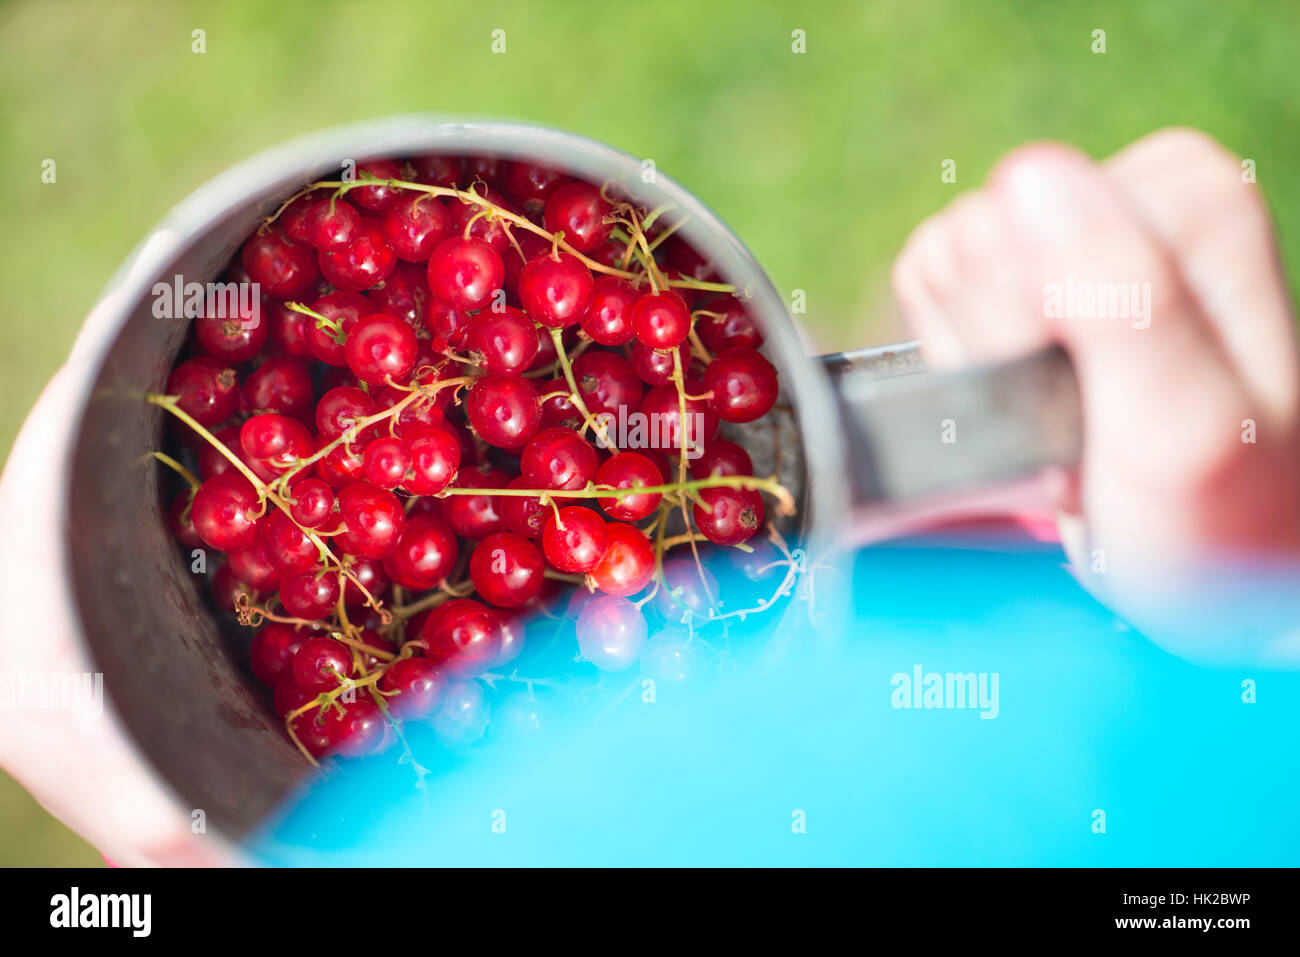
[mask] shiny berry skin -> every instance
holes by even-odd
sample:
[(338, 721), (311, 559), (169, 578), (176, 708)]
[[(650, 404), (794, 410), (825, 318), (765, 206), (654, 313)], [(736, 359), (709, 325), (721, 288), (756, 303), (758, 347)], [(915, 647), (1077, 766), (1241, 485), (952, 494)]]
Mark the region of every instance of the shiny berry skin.
[(391, 580), (402, 587), (415, 590), (425, 590), (435, 587), (453, 571), (459, 555), (459, 543), (449, 524), (443, 519), (430, 515), (413, 515), (408, 517), (405, 529), (394, 551), (384, 559), (383, 566)]
[(603, 275), (594, 280), (592, 294), (588, 310), (580, 319), (581, 329), (592, 339), (600, 345), (614, 347), (626, 344), (635, 337), (631, 319), (631, 308), (640, 295), (629, 282), (618, 277)]
[[(337, 290), (316, 300), (309, 308), (334, 321), (340, 326), (345, 337), (358, 320), (373, 313), (373, 308), (366, 298), (354, 292)], [(308, 317), (306, 336), (308, 346), (313, 356), (322, 362), (337, 367), (346, 367), (347, 363), (344, 344), (338, 341), (338, 335), (330, 328), (318, 325), (317, 321)]]
[(576, 429), (581, 425), (581, 417), (572, 401), (568, 383), (563, 379), (557, 378), (540, 385), (539, 392), (545, 397), (542, 403), (542, 424), (546, 427), (562, 425)]
[[(282, 573), (270, 561), (260, 541), (256, 540), (247, 546), (230, 550), (227, 554), (227, 566), (241, 582), (245, 583), (259, 593), (272, 591), (281, 583)], [(259, 538), (261, 526), (266, 523), (262, 522), (259, 526)]]
[[(216, 475), (233, 470), (234, 466), (226, 456), (211, 444), (203, 442), (198, 453), (198, 476), (204, 481)], [(239, 443), (239, 426), (229, 426), (215, 433), (215, 436), (225, 449), (246, 465), (250, 464)]]
[(428, 290), (426, 270), (423, 262), (417, 263), (401, 261), (384, 281), (363, 294), (372, 306), (370, 312), (383, 313), (399, 318), (415, 329), (419, 328), (426, 303), (431, 297)]
[(559, 188), (547, 198), (544, 214), (544, 224), (547, 231), (552, 233), (564, 232), (564, 242), (581, 253), (588, 253), (607, 240), (613, 227), (612, 222), (603, 221), (612, 213), (612, 205), (602, 197), (598, 188), (588, 183), (572, 182)]
[(258, 537), (267, 559), (284, 576), (297, 576), (312, 572), (320, 562), (319, 550), (303, 530), (296, 525), (289, 515), (275, 508), (260, 523)]
[[(381, 599), (390, 579), (381, 562), (372, 560), (357, 560), (351, 567), (352, 574), (362, 583), (370, 594)], [(345, 606), (349, 609), (364, 608), (367, 602), (366, 597), (350, 578), (344, 578), (343, 587), (343, 595)], [(366, 613), (370, 614), (371, 610), (367, 609)]]
[(558, 515), (552, 514), (545, 526), (541, 540), (546, 559), (557, 570), (567, 573), (585, 573), (595, 567), (603, 555), (608, 544), (605, 521), (592, 510), (578, 506), (570, 506), (559, 510)]
[(405, 514), (400, 501), (393, 493), (363, 481), (346, 486), (337, 494), (340, 516), (346, 528), (333, 539), (344, 552), (359, 558), (374, 560), (383, 559), (394, 551), (405, 529)]
[(447, 675), (454, 678), (471, 677), (491, 667), (499, 655), (502, 640), (500, 618), (491, 608), (471, 599), (453, 599), (436, 607), (425, 621), (421, 635), (427, 646), (427, 659), (433, 662)]
[(278, 222), (286, 236), (296, 243), (311, 245), (306, 233), (306, 215), (316, 200), (311, 194), (297, 196), (279, 215)]
[(470, 558), (469, 567), (470, 577), (479, 596), (493, 606), (509, 608), (522, 606), (537, 596), (542, 588), (545, 563), (541, 551), (532, 540), (509, 532), (501, 532), (482, 539), (475, 548)]
[(403, 195), (384, 212), (383, 229), (389, 244), (399, 258), (411, 262), (423, 262), (427, 260), (436, 246), (452, 234), (451, 218), (444, 204), (436, 197), (423, 193)]
[(552, 254), (548, 252), (529, 261), (519, 274), (518, 297), (524, 309), (533, 319), (550, 328), (563, 328), (578, 322), (587, 311), (590, 305), (594, 284), (591, 273), (583, 263), (567, 253)]
[[(336, 490), (340, 489), (363, 478), (364, 464), (360, 455), (351, 450), (344, 444), (336, 447), (316, 463), (316, 475)], [(332, 441), (322, 437), (318, 444), (322, 447)]]
[(521, 475), (534, 489), (575, 490), (584, 488), (595, 476), (598, 466), (598, 457), (591, 443), (571, 429), (554, 427), (541, 430), (525, 447), (520, 458)]
[[(536, 538), (541, 534), (548, 518), (552, 513), (550, 508), (542, 504), (539, 498), (528, 496), (497, 496), (497, 506), (508, 530), (525, 537)], [(506, 487), (513, 489), (528, 489), (534, 487), (524, 478), (520, 476), (511, 480)]]
[(706, 512), (698, 502), (693, 509), (694, 522), (701, 533), (710, 541), (716, 544), (728, 546), (745, 542), (761, 528), (764, 518), (764, 506), (761, 495), (757, 491), (723, 486), (699, 489), (699, 497), (712, 511)]
[(456, 437), (443, 428), (427, 426), (412, 426), (402, 434), (408, 457), (408, 471), (401, 483), (406, 490), (417, 495), (434, 495), (446, 488), (456, 476), (461, 460), (460, 444)]
[(700, 315), (696, 322), (696, 329), (703, 344), (713, 353), (731, 348), (757, 348), (763, 344), (764, 338), (740, 301), (728, 296), (708, 301), (702, 308), (704, 315)]
[(619, 353), (601, 350), (587, 351), (572, 362), (572, 370), (581, 395), (588, 409), (593, 415), (608, 414), (617, 417), (621, 408), (625, 416), (639, 408), (643, 394), (643, 385), (633, 365)]
[(301, 227), (308, 243), (320, 252), (340, 251), (360, 235), (361, 216), (352, 205), (340, 199), (326, 199), (317, 201), (309, 207), (304, 215)]
[(406, 447), (402, 441), (391, 437), (382, 437), (372, 441), (366, 445), (362, 458), (364, 479), (379, 488), (392, 490), (402, 483), (409, 466), (409, 457)]
[(291, 493), (290, 516), (300, 525), (307, 528), (318, 528), (323, 525), (331, 513), (334, 503), (334, 493), (332, 488), (322, 480), (315, 478), (304, 478), (293, 484)]
[(363, 220), (355, 238), (340, 250), (319, 253), (320, 272), (329, 282), (341, 290), (358, 293), (372, 287), (386, 279), (396, 267), (397, 258), (382, 229), (373, 220)]
[(437, 666), (427, 658), (408, 657), (396, 660), (386, 671), (380, 681), (379, 687), (385, 694), (385, 704), (393, 716), (402, 720), (421, 720), (431, 717), (441, 705), (447, 689), (447, 680)]
[(236, 364), (252, 360), (262, 349), (270, 337), (270, 319), (262, 313), (261, 301), (250, 307), (241, 305), (234, 311), (219, 303), (215, 296), (209, 298), (202, 313), (195, 319), (195, 332), (200, 346), (211, 356), (224, 363)]
[(240, 582), (228, 564), (222, 564), (210, 578), (209, 585), (212, 597), (217, 607), (228, 612), (236, 611), (236, 601), (239, 595), (246, 595), (250, 601), (257, 601), (260, 597), (257, 591), (245, 583)]
[(318, 274), (313, 250), (309, 246), (293, 242), (278, 229), (271, 229), (263, 233), (255, 233), (244, 245), (241, 252), (241, 264), (251, 280), (258, 283), (261, 293), (282, 299), (293, 299), (309, 292)]
[(191, 515), (196, 533), (210, 547), (225, 551), (250, 545), (255, 539), (257, 532), (257, 519), (261, 510), (256, 489), (240, 472), (232, 470), (212, 477), (203, 483), (195, 495)]
[[(480, 539), (507, 529), (500, 505), (500, 496), (484, 495), (457, 495), (449, 497), (445, 504), (447, 519), (456, 534), (466, 538)], [(464, 488), (501, 488), (510, 479), (507, 474), (495, 469), (476, 468), (468, 470), (462, 469), (454, 485)]]
[(752, 461), (745, 449), (736, 443), (723, 439), (715, 439), (709, 443), (702, 455), (690, 463), (692, 476), (699, 479), (715, 476), (753, 475)]
[(482, 439), (489, 444), (506, 449), (516, 449), (528, 442), (538, 430), (541, 420), (541, 409), (537, 389), (530, 380), (520, 376), (489, 376), (478, 379), (471, 388), (465, 401), (465, 409), (470, 424)]
[(254, 413), (271, 412), (306, 422), (310, 421), (315, 400), (315, 395), (310, 373), (305, 363), (293, 358), (280, 357), (269, 359), (248, 375), (242, 387), (243, 397), (246, 407)]
[(235, 370), (229, 365), (209, 356), (199, 356), (185, 361), (175, 367), (168, 378), (165, 393), (177, 397), (179, 407), (202, 425), (210, 427), (226, 420), (236, 411), (240, 396), (239, 382)]
[[(486, 242), (503, 257), (511, 250), (512, 246), (505, 230), (506, 223), (502, 220), (490, 220), (487, 215), (478, 215), (485, 212), (484, 205), (453, 198), (448, 201), (447, 208), (451, 218), (451, 235), (462, 236), (469, 225), (469, 238)], [(486, 200), (511, 212), (518, 213), (519, 209), (512, 201), (490, 188), (484, 193), (480, 185), (474, 190)]]
[(428, 261), (428, 281), (431, 294), (454, 309), (468, 310), (480, 309), (486, 306), (503, 283), (505, 271), (501, 256), (487, 242), (455, 236), (444, 240), (435, 247)]
[(368, 691), (363, 698), (360, 693), (355, 701), (326, 709), (322, 721), (324, 731), (335, 753), (340, 756), (354, 758), (366, 756), (380, 749), (387, 731), (387, 725), (379, 708), (370, 698)]
[(403, 382), (410, 374), (415, 365), (417, 354), (417, 341), (413, 328), (401, 319), (382, 314), (374, 314), (358, 320), (348, 333), (345, 345), (345, 355), (348, 367), (358, 379), (372, 385), (379, 385)]
[[(405, 193), (401, 190), (384, 183), (371, 186), (358, 186), (348, 190), (348, 198), (364, 209), (373, 212), (380, 212), (397, 202)], [(402, 179), (401, 170), (397, 163), (390, 160), (376, 160), (358, 164), (355, 171), (357, 183), (363, 183), (370, 179), (381, 180)]]
[(431, 335), (433, 347), (439, 351), (460, 351), (468, 345), (473, 323), (473, 316), (465, 310), (455, 309), (431, 295), (424, 305), (424, 325)]
[[(653, 448), (667, 451), (675, 458), (682, 445), (682, 435), (679, 396), (674, 384), (652, 388), (643, 398), (640, 410), (650, 425), (649, 445)], [(700, 399), (687, 399), (685, 404), (687, 414), (685, 436), (687, 451), (703, 448), (715, 436), (719, 425), (718, 418), (707, 401)], [(688, 395), (701, 395), (699, 385), (688, 380), (685, 388)]]
[(172, 501), (167, 511), (166, 521), (169, 531), (180, 543), (190, 548), (197, 548), (204, 544), (193, 525), (192, 516), (189, 511), (192, 497), (190, 492), (186, 491), (175, 497)]
[[(630, 489), (639, 486), (651, 487), (664, 484), (658, 468), (648, 458), (637, 452), (626, 451), (615, 454), (600, 465), (595, 478), (596, 485), (606, 485), (616, 489)], [(662, 500), (662, 492), (633, 494), (615, 498), (601, 498), (597, 500), (600, 506), (611, 518), (621, 521), (638, 521), (653, 513)]]
[(521, 373), (529, 369), (538, 353), (538, 333), (533, 321), (521, 311), (508, 306), (502, 311), (484, 310), (475, 317), (472, 327), (471, 340), (474, 350), (482, 356), (484, 369), (491, 375), (511, 375)]
[(294, 626), (276, 622), (266, 622), (254, 636), (249, 648), (250, 664), (255, 677), (265, 685), (273, 689), (277, 687), (281, 678), (292, 672), (292, 661), (297, 651), (308, 635)]
[(651, 350), (670, 350), (682, 344), (689, 335), (691, 324), (690, 310), (680, 296), (670, 290), (657, 293), (645, 293), (638, 298), (631, 308), (631, 319), (636, 339)]
[(362, 389), (350, 386), (339, 386), (324, 393), (317, 403), (314, 415), (315, 423), (320, 437), (331, 440), (336, 439), (355, 423), (378, 412), (378, 407), (373, 397)]
[(600, 561), (588, 574), (588, 581), (605, 594), (623, 597), (637, 593), (646, 587), (653, 577), (655, 562), (653, 547), (646, 535), (633, 526), (613, 521), (606, 526), (608, 545)]
[(705, 389), (714, 393), (709, 403), (718, 416), (727, 421), (737, 423), (749, 422), (764, 416), (775, 404), (778, 394), (777, 370), (755, 349), (726, 349), (714, 357), (705, 370), (703, 381)]
[(334, 747), (333, 742), (324, 725), (324, 717), (318, 709), (300, 715), (290, 721), (293, 732), (297, 739), (312, 756), (317, 758), (324, 757), (332, 753)]
[[(634, 340), (630, 349), (630, 360), (642, 381), (651, 386), (661, 386), (669, 383), (674, 372), (673, 351), (658, 352)], [(690, 369), (690, 360), (689, 343), (683, 342), (677, 349), (683, 371)]]
[(311, 572), (302, 575), (286, 578), (281, 582), (279, 593), (281, 603), (289, 615), (311, 621), (328, 617), (334, 612), (339, 595), (339, 576), (335, 573), (318, 574)]
[(270, 307), (268, 344), (272, 353), (300, 359), (314, 359), (307, 338), (307, 326), (313, 321), (303, 314), (289, 309), (285, 303), (276, 303)]
[(507, 162), (503, 174), (503, 187), (516, 201), (527, 206), (531, 204), (541, 205), (564, 184), (570, 181), (569, 177), (552, 168), (538, 164), (519, 162)]
[(240, 429), (240, 445), (253, 464), (256, 472), (259, 465), (273, 475), (288, 471), (301, 459), (309, 457), (315, 450), (315, 442), (309, 430), (298, 420), (270, 413), (265, 413), (249, 418)]
[(468, 180), (465, 175), (465, 164), (461, 158), (434, 154), (413, 158), (410, 162), (414, 172), (415, 181), (427, 185), (457, 188), (459, 183), (464, 182), (468, 185)]
[(647, 626), (644, 616), (636, 606), (625, 598), (606, 594), (595, 597), (585, 605), (577, 620), (576, 631), (581, 655), (602, 671), (621, 671), (636, 663), (647, 637)]
[(320, 694), (337, 687), (341, 681), (352, 674), (352, 653), (343, 642), (317, 635), (306, 639), (295, 654), (292, 663), (292, 674), (299, 688), (310, 694)]

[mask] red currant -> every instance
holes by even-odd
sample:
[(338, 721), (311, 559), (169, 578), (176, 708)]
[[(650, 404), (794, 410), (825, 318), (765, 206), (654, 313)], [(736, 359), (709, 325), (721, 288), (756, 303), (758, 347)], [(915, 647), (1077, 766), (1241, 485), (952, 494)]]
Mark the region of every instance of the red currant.
[(541, 411), (537, 389), (530, 380), (520, 376), (489, 376), (478, 379), (470, 390), (465, 402), (466, 413), (472, 427), (486, 443), (505, 449), (518, 449), (530, 440), (540, 427)]
[(436, 246), (452, 234), (451, 218), (444, 204), (436, 197), (423, 193), (419, 193), (409, 198), (402, 197), (385, 211), (383, 228), (390, 245), (399, 258), (413, 262), (422, 262), (427, 260)]
[(605, 522), (592, 510), (578, 506), (570, 506), (559, 510), (558, 515), (552, 515), (546, 524), (541, 539), (546, 558), (555, 569), (566, 573), (584, 573), (593, 569), (602, 557), (608, 544)]
[(400, 501), (392, 492), (377, 487), (367, 482), (356, 482), (343, 488), (338, 494), (340, 514), (345, 527), (335, 539), (344, 552), (363, 559), (378, 560), (387, 557), (396, 548), (405, 528), (405, 514)]
[(608, 544), (605, 552), (598, 564), (588, 573), (588, 580), (605, 594), (623, 597), (637, 593), (649, 584), (653, 576), (655, 565), (654, 551), (649, 540), (643, 532), (633, 526), (616, 522), (606, 525)]
[(580, 252), (588, 253), (607, 240), (614, 224), (605, 220), (612, 212), (612, 205), (602, 197), (598, 188), (588, 183), (573, 182), (556, 189), (546, 202), (544, 214), (544, 226), (550, 233), (563, 232), (565, 243)]
[(609, 595), (601, 595), (594, 598), (586, 604), (578, 618), (576, 629), (579, 646), (582, 656), (602, 671), (619, 671), (628, 668), (637, 661), (647, 635), (646, 621), (640, 610), (626, 598)]
[(533, 258), (523, 268), (519, 276), (518, 295), (522, 306), (530, 317), (550, 328), (561, 328), (577, 323), (589, 309), (594, 285), (591, 274), (584, 264), (567, 253), (548, 253)]
[(383, 567), (393, 582), (407, 589), (426, 590), (437, 586), (452, 572), (459, 556), (459, 544), (447, 521), (432, 515), (415, 515), (408, 517), (405, 529), (394, 551), (384, 559)]
[(311, 420), (315, 395), (310, 373), (306, 365), (297, 359), (280, 357), (269, 359), (248, 375), (242, 388), (245, 405), (254, 413), (271, 412), (306, 422)]
[(465, 310), (480, 309), (487, 305), (504, 281), (504, 265), (500, 255), (487, 243), (480, 240), (454, 237), (444, 240), (435, 247), (428, 261), (428, 282), (431, 294), (453, 308)]
[(447, 680), (434, 662), (424, 658), (407, 657), (397, 660), (386, 670), (380, 682), (380, 688), (386, 695), (386, 705), (393, 716), (403, 720), (419, 720), (431, 717), (440, 707), (447, 689)]
[(258, 284), (262, 293), (282, 299), (296, 298), (308, 292), (317, 277), (317, 267), (311, 248), (294, 242), (277, 229), (272, 229), (255, 234), (244, 244), (241, 254), (241, 263), (251, 280)]
[(471, 677), (492, 666), (499, 656), (502, 637), (499, 617), (491, 608), (471, 599), (453, 599), (436, 607), (425, 621), (421, 635), (427, 646), (427, 658), (436, 664), (445, 673), (452, 677)]
[(709, 403), (718, 416), (730, 422), (742, 423), (752, 421), (766, 414), (775, 403), (778, 395), (777, 375), (773, 366), (754, 349), (727, 349), (716, 355), (706, 368), (704, 375), (704, 387), (713, 393)]
[[(601, 465), (596, 474), (596, 484), (617, 489), (631, 489), (639, 486), (650, 487), (664, 483), (657, 466), (642, 454), (628, 451), (615, 454)], [(611, 518), (622, 521), (638, 521), (652, 514), (658, 507), (662, 499), (662, 492), (633, 494), (615, 498), (601, 498), (597, 500), (601, 507)]]
[(631, 320), (631, 308), (640, 296), (631, 284), (620, 278), (603, 275), (594, 281), (589, 309), (580, 319), (581, 328), (588, 336), (600, 345), (615, 347), (624, 345), (635, 338)]
[(362, 381), (374, 385), (403, 382), (410, 374), (416, 362), (417, 342), (413, 329), (405, 321), (383, 314), (375, 314), (358, 320), (348, 333), (345, 348), (345, 355), (349, 369)]
[(483, 358), (483, 367), (491, 375), (514, 375), (528, 370), (538, 353), (538, 333), (533, 321), (517, 309), (507, 306), (500, 313), (490, 309), (479, 313), (473, 322), (471, 335), (474, 348)]
[(253, 637), (249, 651), (251, 667), (255, 676), (266, 686), (275, 689), (283, 677), (291, 672), (293, 658), (307, 636), (299, 629), (288, 624), (269, 622), (261, 627)]
[(194, 528), (201, 539), (212, 548), (227, 550), (243, 547), (252, 543), (257, 535), (257, 520), (261, 510), (257, 492), (249, 481), (240, 473), (232, 470), (212, 477), (205, 481), (196, 493), (191, 511)]
[(174, 368), (166, 384), (166, 394), (177, 397), (179, 407), (202, 425), (210, 427), (226, 420), (236, 411), (240, 395), (238, 379), (235, 370), (228, 365), (208, 356), (199, 356), (185, 361)]
[(334, 612), (339, 595), (338, 575), (334, 573), (311, 573), (286, 578), (281, 582), (279, 593), (281, 603), (290, 615), (310, 621), (328, 617)]
[(761, 495), (757, 491), (723, 486), (700, 489), (699, 496), (704, 505), (697, 503), (693, 509), (694, 521), (700, 532), (710, 541), (720, 545), (736, 545), (745, 542), (758, 531), (764, 521), (764, 506)]
[(320, 273), (333, 285), (344, 291), (357, 292), (370, 288), (386, 279), (393, 271), (398, 260), (381, 227), (373, 220), (363, 219), (359, 231), (352, 241), (339, 250), (319, 253)]
[(521, 474), (535, 489), (576, 490), (584, 488), (595, 476), (598, 465), (597, 453), (588, 441), (569, 428), (553, 427), (541, 431), (524, 447), (520, 460)]
[(333, 252), (342, 250), (359, 235), (361, 228), (361, 217), (354, 207), (342, 200), (335, 198), (316, 201), (304, 214), (302, 226), (306, 242), (321, 252)]
[(702, 455), (691, 463), (691, 473), (696, 479), (719, 476), (753, 475), (753, 467), (751, 459), (745, 449), (736, 443), (723, 439), (715, 439), (708, 444)]
[(677, 293), (666, 290), (658, 293), (645, 293), (638, 298), (631, 308), (631, 320), (637, 340), (649, 348), (657, 350), (670, 350), (679, 346), (686, 340), (691, 328), (691, 314), (686, 304)]
[(518, 607), (534, 599), (542, 588), (544, 567), (543, 556), (537, 545), (528, 538), (509, 532), (500, 532), (482, 539), (475, 548), (470, 558), (469, 569), (471, 579), (479, 596), (494, 606), (503, 607)]

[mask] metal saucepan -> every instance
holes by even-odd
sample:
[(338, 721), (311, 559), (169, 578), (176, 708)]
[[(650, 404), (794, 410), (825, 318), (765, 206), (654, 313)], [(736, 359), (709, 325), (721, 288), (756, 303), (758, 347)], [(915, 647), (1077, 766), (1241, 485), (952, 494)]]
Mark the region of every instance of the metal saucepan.
[[(208, 831), (236, 841), (258, 824), (304, 776), (304, 763), (223, 647), (218, 630), (166, 530), (159, 504), (158, 471), (143, 458), (162, 441), (163, 412), (142, 402), (142, 393), (161, 389), (186, 335), (186, 323), (153, 317), (151, 288), (178, 275), (201, 283), (216, 278), (260, 218), (309, 180), (336, 177), (343, 161), (416, 154), (488, 155), (541, 162), (594, 182), (614, 181), (646, 208), (672, 202), (686, 221), (681, 232), (727, 280), (746, 292), (783, 381), (785, 418), (751, 437), (761, 470), (774, 464), (801, 504), (790, 531), (805, 548), (830, 547), (872, 512), (905, 513), (942, 495), (1012, 481), (1049, 464), (1073, 462), (1079, 451), (1078, 407), (1071, 367), (1060, 352), (1046, 352), (1008, 365), (947, 376), (923, 375), (915, 344), (810, 359), (782, 298), (739, 239), (703, 204), (667, 176), (643, 177), (643, 160), (569, 133), (516, 123), (451, 121), (429, 116), (402, 116), (353, 125), (304, 137), (253, 158), (222, 174), (176, 207), (121, 268), (81, 333), (61, 387), (69, 398), (55, 422), (41, 426), (69, 465), (58, 472), (59, 561), (68, 574), (50, 587), (82, 643), (73, 649), (87, 671), (102, 672), (115, 730), (178, 810), (204, 809)], [(943, 442), (943, 421), (958, 422), (960, 441)]]

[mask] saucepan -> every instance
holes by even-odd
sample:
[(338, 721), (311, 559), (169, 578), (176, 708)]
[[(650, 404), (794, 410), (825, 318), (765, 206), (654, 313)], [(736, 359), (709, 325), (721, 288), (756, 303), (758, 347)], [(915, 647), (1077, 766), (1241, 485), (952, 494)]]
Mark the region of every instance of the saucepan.
[(776, 471), (799, 503), (796, 515), (786, 520), (785, 537), (809, 554), (825, 554), (913, 518), (966, 512), (986, 495), (1079, 456), (1079, 410), (1075, 381), (1067, 357), (1053, 349), (1004, 365), (942, 375), (926, 372), (915, 342), (820, 357), (811, 356), (784, 299), (737, 236), (698, 199), (664, 173), (639, 158), (571, 133), (518, 123), (404, 116), (346, 126), (301, 138), (250, 159), (219, 176), (177, 206), (121, 268), (82, 331), (62, 386), (71, 396), (56, 420), (41, 425), (68, 463), (59, 473), (57, 558), (67, 578), (50, 584), (70, 621), (85, 671), (101, 673), (113, 728), (182, 815), (202, 808), (208, 832), (236, 847), (295, 788), (309, 770), (226, 647), (160, 514), (159, 472), (146, 457), (164, 438), (162, 411), (141, 401), (144, 393), (161, 390), (186, 336), (187, 323), (154, 316), (154, 284), (216, 280), (256, 223), (306, 182), (334, 176), (347, 161), (415, 154), (486, 155), (544, 163), (596, 183), (614, 183), (647, 209), (671, 204), (683, 235), (748, 301), (784, 385), (779, 415), (744, 440), (756, 451), (756, 469)]

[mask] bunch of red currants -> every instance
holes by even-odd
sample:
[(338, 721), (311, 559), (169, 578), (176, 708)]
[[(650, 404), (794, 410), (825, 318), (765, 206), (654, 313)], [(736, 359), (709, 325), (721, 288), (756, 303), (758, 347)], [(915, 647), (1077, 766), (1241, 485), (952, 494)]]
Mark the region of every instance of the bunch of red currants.
[(253, 674), (268, 686), (291, 739), (310, 757), (365, 755), (383, 749), (403, 721), (429, 719), (445, 706), (449, 687), (514, 661), (524, 645), (524, 622), (566, 600), (582, 656), (604, 671), (633, 666), (645, 642), (647, 602), (689, 622), (719, 617), (723, 604), (700, 552), (717, 547), (780, 562), (761, 530), (789, 554), (767, 521), (764, 496), (788, 514), (791, 498), (774, 477), (757, 477), (745, 447), (718, 435), (721, 423), (754, 423), (778, 402), (778, 373), (759, 350), (764, 338), (733, 289), (681, 237), (669, 210), (645, 211), (614, 192), (539, 165), (486, 158), (425, 157), (359, 164), (355, 177), (307, 185), (249, 236), (225, 280), (256, 285), (257, 297), (210, 297), (193, 324), (190, 346), (153, 402), (172, 414), (173, 454), (156, 453), (189, 484), (167, 510), (172, 534), (188, 547), (225, 553), (211, 580), (214, 600), (255, 630), (249, 653)]

